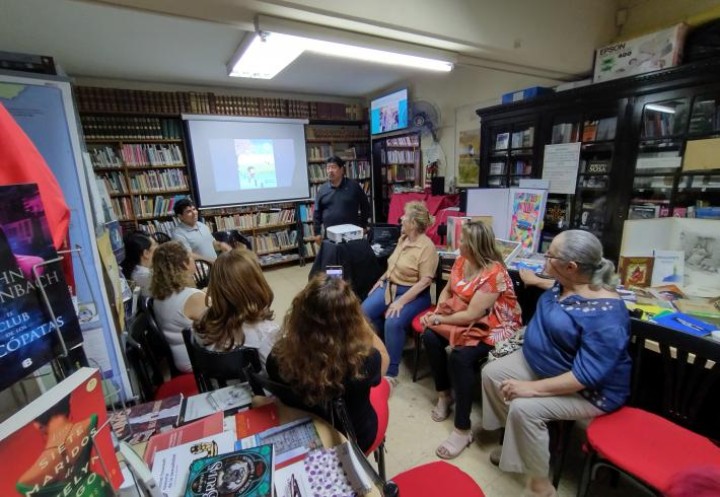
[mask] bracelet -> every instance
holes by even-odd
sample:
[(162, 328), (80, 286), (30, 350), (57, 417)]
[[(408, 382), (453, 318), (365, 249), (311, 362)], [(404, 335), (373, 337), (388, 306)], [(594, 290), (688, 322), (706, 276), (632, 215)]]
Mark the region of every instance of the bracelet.
[(433, 321), (433, 325), (437, 326), (437, 325), (441, 324), (440, 321), (440, 316), (436, 315), (435, 314)]

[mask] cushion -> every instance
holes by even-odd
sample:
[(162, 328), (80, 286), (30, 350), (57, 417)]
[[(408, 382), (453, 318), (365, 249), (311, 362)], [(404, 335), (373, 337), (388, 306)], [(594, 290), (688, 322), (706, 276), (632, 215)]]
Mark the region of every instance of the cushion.
[(158, 389), (155, 395), (155, 400), (160, 400), (181, 393), (186, 397), (193, 395), (198, 394), (198, 390), (194, 375), (191, 373), (186, 373), (173, 378), (170, 380), (163, 383)]
[(391, 479), (398, 485), (400, 497), (437, 497), (441, 496), (464, 497), (484, 497), (484, 493), (475, 481), (467, 474), (453, 465), (443, 461), (438, 461), (419, 466), (404, 472)]
[(657, 490), (664, 491), (675, 473), (699, 466), (720, 466), (720, 449), (707, 439), (662, 417), (637, 408), (624, 407), (616, 412), (593, 419), (587, 429), (588, 442), (602, 457)]
[(414, 317), (411, 323), (411, 326), (414, 332), (419, 334), (423, 332), (424, 328), (420, 322), (420, 320), (424, 315), (429, 313), (435, 310), (435, 306), (432, 306), (422, 311)]

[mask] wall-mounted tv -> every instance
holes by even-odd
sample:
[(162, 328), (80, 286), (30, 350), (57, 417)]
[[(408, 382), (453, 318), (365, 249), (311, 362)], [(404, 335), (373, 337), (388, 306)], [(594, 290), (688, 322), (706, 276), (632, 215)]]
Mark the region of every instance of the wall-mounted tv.
[(408, 89), (402, 89), (386, 95), (372, 100), (370, 106), (370, 126), (372, 135), (384, 133), (404, 129), (408, 127)]

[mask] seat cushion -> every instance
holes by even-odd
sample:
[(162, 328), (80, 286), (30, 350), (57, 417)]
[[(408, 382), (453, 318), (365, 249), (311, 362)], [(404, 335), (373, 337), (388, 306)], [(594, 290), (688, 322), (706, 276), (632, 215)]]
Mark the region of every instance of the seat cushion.
[(435, 306), (432, 306), (422, 311), (414, 317), (412, 321), (411, 326), (414, 332), (419, 334), (423, 332), (424, 328), (421, 323), (420, 320), (423, 316), (435, 310)]
[(455, 466), (443, 461), (438, 461), (416, 467), (402, 473), (391, 479), (398, 485), (400, 497), (437, 497), (442, 496), (465, 497), (484, 497), (482, 490), (470, 476)]
[(377, 415), (378, 420), (378, 424), (376, 437), (373, 443), (366, 453), (367, 454), (374, 452), (385, 438), (386, 433), (389, 420), (389, 408), (388, 403), (391, 387), (386, 379), (382, 378), (380, 383), (376, 386), (370, 389), (370, 402)]
[(636, 477), (657, 490), (664, 491), (675, 473), (699, 466), (720, 466), (720, 449), (707, 439), (662, 417), (637, 408), (625, 407), (613, 413), (595, 418), (587, 427), (587, 439), (591, 446), (605, 459)]
[(159, 400), (182, 393), (186, 397), (199, 393), (198, 390), (194, 375), (190, 373), (186, 373), (175, 377), (170, 380), (163, 383), (158, 389), (155, 395), (155, 400)]

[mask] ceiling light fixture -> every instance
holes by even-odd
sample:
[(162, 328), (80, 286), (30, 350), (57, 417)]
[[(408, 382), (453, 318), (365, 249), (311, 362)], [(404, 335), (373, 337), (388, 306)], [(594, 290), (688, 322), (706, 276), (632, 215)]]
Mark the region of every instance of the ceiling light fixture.
[(256, 22), (256, 31), (245, 38), (228, 66), (229, 76), (263, 79), (271, 79), (306, 51), (325, 55), (390, 65), (445, 72), (452, 70), (453, 62), (447, 54), (437, 50), (423, 48), (389, 40), (383, 40), (349, 32), (339, 32), (323, 27), (264, 17), (257, 17)]

